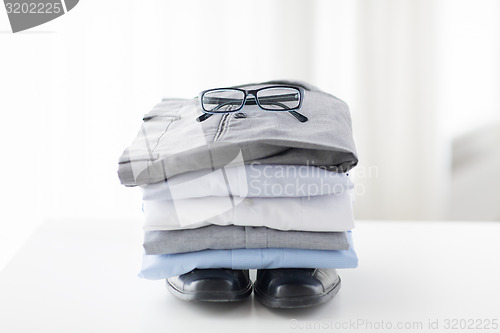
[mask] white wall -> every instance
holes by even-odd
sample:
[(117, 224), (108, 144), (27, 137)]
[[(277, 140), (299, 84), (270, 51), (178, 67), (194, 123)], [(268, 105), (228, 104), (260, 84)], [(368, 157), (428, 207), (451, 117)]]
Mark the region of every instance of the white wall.
[(440, 140), (440, 125), (436, 106), (437, 90), (436, 79), (440, 76), (435, 67), (437, 58), (435, 34), (438, 25), (433, 1), (387, 1), (361, 1), (357, 12), (358, 23), (357, 82), (356, 86), (357, 96), (356, 130), (360, 137), (359, 143), (361, 162), (361, 170), (375, 168), (377, 173), (370, 172), (360, 180), (366, 188), (366, 195), (357, 197), (358, 218), (393, 219), (444, 219), (443, 203), (447, 180), (444, 173), (446, 167), (445, 150)]
[[(356, 141), (359, 147), (360, 165), (354, 172), (363, 191), (356, 204), (356, 217), (366, 219), (423, 219), (427, 220), (446, 219), (498, 219), (498, 184), (491, 176), (497, 173), (497, 163), (483, 163), (480, 173), (476, 161), (484, 161), (500, 152), (500, 142), (491, 143), (490, 152), (483, 148), (481, 154), (489, 154), (470, 162), (467, 172), (453, 172), (453, 146), (459, 137), (480, 132), (487, 126), (500, 122), (500, 4), (493, 0), (470, 1), (466, 0), (418, 1), (381, 0), (377, 1), (358, 1), (355, 13), (356, 31), (356, 77), (353, 110)], [(480, 188), (484, 197), (480, 204), (464, 204), (469, 196)]]
[(437, 3), (436, 9), (439, 19), (438, 23), (437, 38), (439, 94), (438, 107), (440, 111), (440, 119), (447, 137), (451, 139), (500, 120), (500, 2), (496, 0), (482, 0), (476, 1), (458, 0), (442, 0)]

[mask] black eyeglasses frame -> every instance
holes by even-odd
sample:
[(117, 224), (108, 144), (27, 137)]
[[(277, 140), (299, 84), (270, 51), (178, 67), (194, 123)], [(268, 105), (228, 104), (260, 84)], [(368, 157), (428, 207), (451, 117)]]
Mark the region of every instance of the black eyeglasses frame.
[[(274, 85), (263, 87), (258, 89), (248, 90), (237, 88), (215, 88), (202, 91), (198, 97), (201, 108), (204, 114), (197, 118), (198, 122), (204, 121), (214, 114), (221, 113), (232, 113), (240, 111), (245, 105), (256, 105), (264, 111), (277, 112), (288, 112), (301, 122), (306, 122), (308, 118), (296, 111), (301, 108), (304, 94), (304, 89), (301, 87), (282, 85)], [(243, 92), (244, 96), (243, 101), (239, 107), (233, 110), (225, 111), (219, 111), (207, 110), (204, 105), (204, 96), (206, 93), (219, 90), (238, 91)], [(259, 91), (270, 89), (275, 89), (277, 88), (284, 88), (296, 90), (299, 94), (299, 104), (295, 108), (290, 108), (279, 102), (290, 101), (287, 97), (289, 95), (258, 97)], [(269, 103), (281, 106), (284, 109), (272, 109), (264, 107), (261, 103), (263, 98), (266, 99), (270, 99)], [(220, 104), (218, 108), (226, 105), (232, 101), (230, 99), (218, 98)], [(249, 99), (250, 94), (253, 98)]]

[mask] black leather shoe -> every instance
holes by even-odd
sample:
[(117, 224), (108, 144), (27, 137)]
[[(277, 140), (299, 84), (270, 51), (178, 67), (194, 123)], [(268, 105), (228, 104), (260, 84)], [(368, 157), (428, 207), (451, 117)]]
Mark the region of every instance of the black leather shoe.
[(287, 268), (285, 269), (261, 269), (257, 271), (257, 278), (254, 284), (254, 292), (256, 297), (263, 305), (273, 308), (300, 308), (314, 306), (325, 302), (331, 299), (340, 290), (341, 280), (335, 269), (299, 269)]
[(174, 295), (181, 299), (189, 301), (222, 302), (240, 301), (248, 297), (252, 291), (252, 283), (249, 278), (249, 270), (213, 269), (196, 269), (188, 273), (178, 276), (166, 279), (167, 289)]

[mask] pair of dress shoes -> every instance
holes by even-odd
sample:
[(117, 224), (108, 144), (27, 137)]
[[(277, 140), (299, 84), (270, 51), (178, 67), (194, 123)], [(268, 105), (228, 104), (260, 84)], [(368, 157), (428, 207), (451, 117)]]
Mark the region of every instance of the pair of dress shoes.
[(255, 283), (250, 280), (249, 270), (213, 269), (197, 269), (185, 274), (167, 279), (167, 289), (176, 296), (188, 301), (223, 302), (240, 301), (246, 299), (254, 291), (256, 299), (267, 307), (276, 308), (297, 308), (308, 307), (323, 303), (332, 298), (340, 290), (341, 280), (335, 269), (313, 269), (283, 268), (281, 269), (258, 269)]

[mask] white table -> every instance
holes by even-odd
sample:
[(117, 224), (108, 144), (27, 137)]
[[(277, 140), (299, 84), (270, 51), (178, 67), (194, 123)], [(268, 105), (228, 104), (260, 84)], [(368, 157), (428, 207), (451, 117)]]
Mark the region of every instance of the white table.
[[(239, 304), (203, 304), (184, 302), (167, 293), (163, 281), (142, 280), (136, 277), (140, 263), (142, 234), (140, 221), (72, 221), (50, 221), (44, 224), (0, 274), (0, 333), (118, 332), (273, 332), (322, 330), (327, 331), (382, 331), (392, 325), (393, 331), (439, 331), (461, 331), (500, 332), (500, 329), (445, 329), (456, 323), (456, 327), (476, 321), (471, 326), (487, 327), (487, 320), (500, 320), (500, 223), (456, 222), (402, 222), (359, 221), (353, 235), (359, 259), (359, 268), (340, 271), (342, 286), (340, 292), (332, 301), (318, 307), (302, 310), (272, 310), (262, 306), (252, 298)], [(398, 325), (409, 326), (394, 330)]]

